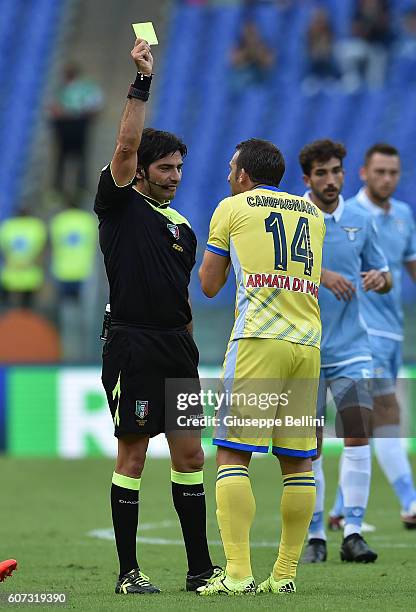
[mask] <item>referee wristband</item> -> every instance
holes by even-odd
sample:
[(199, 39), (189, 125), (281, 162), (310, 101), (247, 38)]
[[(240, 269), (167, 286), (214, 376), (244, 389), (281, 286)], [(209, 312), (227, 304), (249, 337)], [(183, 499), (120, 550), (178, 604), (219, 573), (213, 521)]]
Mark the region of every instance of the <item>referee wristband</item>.
[(152, 75), (145, 75), (139, 72), (138, 72), (136, 76), (135, 82), (131, 84), (128, 93), (127, 97), (130, 98), (141, 99), (139, 100), (147, 101), (149, 97), (150, 91), (150, 87), (152, 80)]

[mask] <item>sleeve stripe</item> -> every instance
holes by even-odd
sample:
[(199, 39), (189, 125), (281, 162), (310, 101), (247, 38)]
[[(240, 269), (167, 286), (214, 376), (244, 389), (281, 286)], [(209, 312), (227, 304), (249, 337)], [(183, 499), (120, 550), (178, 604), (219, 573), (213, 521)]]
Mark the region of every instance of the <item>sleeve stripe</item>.
[(206, 246), (206, 250), (207, 250), (221, 256), (229, 257), (229, 251), (222, 249), (213, 245), (207, 244)]
[(388, 266), (385, 266), (377, 271), (381, 272), (389, 272), (390, 270)]
[(411, 262), (416, 260), (416, 253), (411, 255), (410, 255), (404, 258), (404, 262)]

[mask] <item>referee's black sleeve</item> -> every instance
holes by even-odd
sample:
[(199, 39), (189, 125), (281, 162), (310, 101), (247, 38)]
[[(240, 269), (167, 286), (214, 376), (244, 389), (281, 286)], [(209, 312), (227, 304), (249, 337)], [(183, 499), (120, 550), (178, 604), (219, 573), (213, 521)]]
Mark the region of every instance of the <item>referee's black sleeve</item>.
[(102, 171), (100, 177), (96, 197), (95, 196), (94, 210), (99, 218), (116, 206), (120, 206), (126, 202), (131, 191), (133, 180), (125, 186), (118, 186), (115, 182), (110, 169), (110, 163)]

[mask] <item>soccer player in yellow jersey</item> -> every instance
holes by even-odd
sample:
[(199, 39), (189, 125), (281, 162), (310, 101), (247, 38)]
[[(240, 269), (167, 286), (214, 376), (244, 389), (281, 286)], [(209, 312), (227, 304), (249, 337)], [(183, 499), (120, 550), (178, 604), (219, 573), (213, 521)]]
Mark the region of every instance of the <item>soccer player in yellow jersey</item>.
[[(311, 462), (316, 453), (315, 410), (320, 367), (320, 349), (321, 323), (317, 301), (325, 226), (322, 212), (310, 201), (278, 190), (285, 168), (285, 162), (278, 148), (268, 141), (251, 139), (238, 145), (230, 163), (229, 181), (233, 195), (220, 203), (212, 217), (208, 242), (199, 274), (203, 291), (209, 297), (214, 297), (225, 283), (232, 263), (236, 277), (236, 317), (224, 363), (223, 384), (232, 401), (220, 407), (214, 442), (217, 446), (218, 473), (216, 486), (217, 516), (227, 562), (226, 571), (197, 592), (201, 595), (252, 593), (256, 591), (250, 560), (249, 532), (254, 518), (255, 506), (248, 470), (252, 452), (267, 453), (271, 441), (273, 453), (279, 460), (283, 477), (283, 492), (281, 502), (282, 533), (278, 556), (270, 576), (257, 587), (257, 592), (290, 593), (296, 590), (294, 579), (299, 558), (315, 502), (315, 485)], [(274, 391), (255, 395), (259, 400), (255, 407), (247, 397), (247, 391)], [(254, 418), (267, 414), (267, 424)]]

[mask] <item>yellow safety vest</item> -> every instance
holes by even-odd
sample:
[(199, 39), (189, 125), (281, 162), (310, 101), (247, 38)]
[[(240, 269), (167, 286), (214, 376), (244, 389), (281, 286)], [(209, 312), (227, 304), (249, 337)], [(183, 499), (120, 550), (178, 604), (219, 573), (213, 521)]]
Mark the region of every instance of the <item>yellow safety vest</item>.
[(0, 226), (0, 248), (3, 258), (3, 265), (0, 276), (2, 286), (8, 291), (36, 291), (43, 285), (44, 275), (42, 267), (35, 262), (45, 247), (47, 236), (47, 231), (44, 222), (34, 217), (15, 217), (4, 221)]
[(75, 209), (70, 209), (57, 214), (52, 219), (50, 225), (52, 248), (51, 254), (52, 260), (52, 274), (58, 280), (64, 282), (74, 282), (83, 281), (91, 275), (94, 265), (97, 240), (97, 229), (95, 217), (91, 213)]

